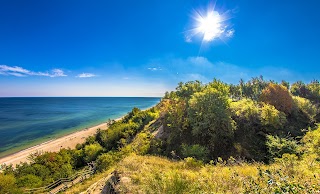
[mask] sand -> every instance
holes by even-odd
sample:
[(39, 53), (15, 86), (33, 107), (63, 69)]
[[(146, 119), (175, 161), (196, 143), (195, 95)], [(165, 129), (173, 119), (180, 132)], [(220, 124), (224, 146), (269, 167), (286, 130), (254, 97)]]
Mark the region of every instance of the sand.
[[(95, 134), (98, 128), (99, 129), (104, 130), (108, 128), (108, 124), (107, 123), (103, 123), (96, 126), (79, 131), (73, 133), (62, 137), (60, 138), (54, 139), (40, 144), (26, 149), (2, 158), (0, 158), (0, 165), (4, 163), (8, 165), (12, 164), (14, 167), (21, 162), (29, 162), (28, 157), (31, 153), (40, 152), (56, 152), (63, 148), (71, 148), (71, 149), (75, 148), (78, 143), (84, 143), (86, 138), (90, 136)], [(121, 119), (120, 117), (119, 119), (115, 119), (117, 120)]]

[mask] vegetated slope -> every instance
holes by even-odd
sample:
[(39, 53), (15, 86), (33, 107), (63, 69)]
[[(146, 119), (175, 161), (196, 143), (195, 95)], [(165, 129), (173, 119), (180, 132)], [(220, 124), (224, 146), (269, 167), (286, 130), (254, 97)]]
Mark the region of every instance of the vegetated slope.
[[(171, 159), (161, 156), (157, 156), (145, 155), (145, 151), (152, 140), (152, 136), (146, 137), (145, 134), (149, 133), (149, 130), (153, 130), (154, 123), (149, 126), (134, 139), (127, 149), (136, 148), (140, 145), (143, 149), (134, 151), (128, 153), (120, 160), (112, 166), (119, 176), (119, 182), (114, 189), (119, 193), (205, 193), (303, 193), (316, 193), (320, 191), (320, 154), (319, 150), (320, 142), (320, 126), (318, 129), (308, 132), (300, 142), (300, 148), (302, 154), (298, 157), (293, 154), (285, 154), (280, 158), (276, 158), (272, 164), (267, 164), (256, 162), (249, 163), (232, 157), (225, 161), (220, 158), (214, 161), (208, 163), (188, 157), (181, 160)], [(77, 187), (72, 189), (66, 193), (75, 193)], [(109, 171), (105, 176), (109, 175)]]
[[(160, 117), (156, 123), (162, 123), (158, 132), (149, 138), (148, 154), (167, 156), (178, 161), (170, 161), (163, 158), (148, 156), (131, 156), (121, 161), (116, 169), (119, 171), (124, 181), (120, 181), (118, 188), (119, 192), (146, 193), (202, 193), (206, 192), (223, 193), (241, 193), (245, 192), (254, 193), (286, 192), (297, 193), (310, 193), (319, 192), (320, 188), (320, 143), (320, 129), (316, 124), (319, 111), (320, 86), (318, 81), (314, 81), (305, 86), (313, 97), (304, 98), (303, 95), (294, 96), (289, 90), (289, 86), (285, 81), (280, 84), (271, 81), (267, 82), (260, 78), (254, 78), (246, 83), (241, 82), (237, 85), (229, 85), (216, 80), (205, 85), (197, 81), (193, 82), (180, 83), (175, 92), (167, 93), (160, 105)], [(291, 86), (295, 90), (296, 83)], [(148, 144), (146, 139), (144, 145)]]
[[(58, 179), (70, 177), (80, 170), (87, 166), (87, 163), (94, 161), (99, 172), (111, 167), (111, 165), (120, 160), (127, 153), (121, 149), (127, 144), (130, 143), (137, 133), (143, 129), (145, 125), (158, 116), (154, 107), (143, 112), (136, 107), (121, 120), (116, 122), (111, 120), (109, 123), (110, 125), (108, 130), (98, 130), (96, 135), (88, 137), (85, 143), (76, 145), (76, 149), (62, 149), (56, 153), (55, 152), (37, 153), (30, 156), (31, 163), (22, 163), (14, 168), (11, 166), (5, 166), (2, 173), (0, 173), (0, 193), (23, 193), (24, 189), (36, 188), (48, 185)], [(95, 177), (89, 180), (95, 180)]]
[(242, 81), (237, 85), (227, 84), (215, 79), (207, 85), (197, 81), (184, 83), (180, 83), (175, 91), (166, 94), (162, 101), (163, 109), (163, 133), (167, 135), (159, 140), (162, 150), (158, 154), (169, 156), (173, 153), (182, 158), (191, 157), (208, 162), (219, 157), (226, 160), (230, 157), (239, 157), (249, 161), (259, 161), (267, 163), (272, 162), (275, 157), (280, 157), (285, 153), (296, 154), (298, 157), (300, 153), (298, 149), (299, 141), (304, 135), (306, 131), (314, 129), (319, 118), (320, 85), (318, 81), (314, 81), (309, 84), (305, 85), (299, 82), (291, 85), (291, 90), (289, 84), (284, 81), (280, 84), (270, 81), (265, 81), (261, 78), (254, 78), (246, 83)]
[[(110, 122), (110, 128), (106, 131), (98, 131), (96, 135), (88, 138), (84, 144), (79, 144), (75, 150), (62, 150), (58, 153), (46, 153), (39, 156), (33, 156), (33, 163), (20, 165), (16, 170), (7, 167), (0, 176), (0, 191), (6, 193), (16, 193), (26, 188), (31, 188), (61, 177), (66, 177), (86, 165), (87, 162), (96, 161), (98, 173), (90, 180), (67, 191), (67, 193), (76, 193), (86, 188), (82, 185), (90, 185), (99, 177), (109, 175), (109, 169), (115, 169), (120, 172), (120, 183), (115, 187), (120, 192), (165, 193), (183, 193), (212, 191), (221, 192), (256, 192), (267, 193), (271, 191), (278, 192), (314, 192), (319, 190), (319, 160), (319, 131), (316, 124), (319, 120), (320, 85), (318, 81), (314, 81), (309, 84), (299, 82), (289, 85), (286, 81), (280, 84), (270, 81), (265, 81), (261, 78), (254, 78), (246, 83), (242, 81), (237, 85), (230, 85), (217, 80), (204, 84), (198, 81), (183, 83), (179, 83), (176, 91), (168, 92), (159, 104), (153, 108), (143, 111), (135, 108), (119, 122)], [(152, 156), (142, 156), (147, 154), (161, 156), (160, 158)]]
[(174, 194), (181, 193), (274, 193), (315, 193), (320, 191), (320, 169), (319, 162), (316, 162), (314, 157), (307, 154), (303, 160), (298, 160), (295, 155), (286, 154), (272, 165), (267, 165), (260, 163), (250, 163), (240, 162), (230, 159), (226, 162), (221, 161), (215, 164), (204, 164), (192, 158), (186, 158), (180, 161), (173, 161), (162, 157), (150, 156), (142, 156), (132, 155), (122, 160), (117, 166), (117, 170), (120, 175), (120, 182), (116, 189), (121, 193), (170, 193)]

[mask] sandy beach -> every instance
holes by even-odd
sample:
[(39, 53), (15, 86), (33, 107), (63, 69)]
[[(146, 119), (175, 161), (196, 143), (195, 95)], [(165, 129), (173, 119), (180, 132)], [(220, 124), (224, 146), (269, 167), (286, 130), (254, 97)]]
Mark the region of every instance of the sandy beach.
[[(87, 137), (95, 134), (98, 128), (99, 129), (104, 130), (108, 128), (108, 124), (107, 123), (103, 123), (96, 126), (89, 128), (84, 129), (62, 137), (60, 138), (54, 139), (26, 149), (2, 158), (0, 158), (0, 164), (6, 163), (7, 165), (12, 164), (14, 167), (21, 162), (29, 162), (27, 158), (31, 153), (40, 152), (38, 151), (45, 152), (56, 152), (60, 150), (62, 148), (71, 148), (71, 149), (75, 148), (78, 143), (83, 143)], [(120, 117), (119, 119), (115, 119), (117, 120), (121, 119)]]

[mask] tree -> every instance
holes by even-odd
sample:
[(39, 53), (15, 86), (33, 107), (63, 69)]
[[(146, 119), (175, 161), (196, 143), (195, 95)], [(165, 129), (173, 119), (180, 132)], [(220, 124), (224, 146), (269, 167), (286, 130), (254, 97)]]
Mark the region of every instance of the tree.
[(235, 129), (235, 124), (231, 117), (231, 113), (229, 109), (230, 103), (230, 99), (228, 98), (229, 90), (228, 86), (219, 81), (215, 80), (207, 86), (204, 91), (195, 93), (189, 101), (188, 120), (189, 118), (192, 129), (192, 134), (199, 139), (202, 145), (207, 146), (210, 151), (214, 153), (215, 156), (220, 156), (226, 153), (226, 150), (228, 150), (232, 144), (233, 137), (233, 133)]
[(308, 99), (296, 96), (293, 97), (295, 108), (299, 110), (308, 117), (311, 122), (315, 121), (315, 116), (316, 118), (317, 113), (319, 113), (319, 111), (316, 106), (311, 103)]
[(251, 79), (251, 81), (247, 82), (251, 85), (252, 91), (252, 99), (257, 100), (261, 94), (263, 90), (267, 85), (268, 84), (264, 81), (262, 76), (258, 77), (255, 77)]
[(274, 106), (266, 104), (264, 104), (261, 109), (261, 122), (264, 126), (271, 127), (271, 130), (266, 131), (269, 132), (273, 132), (274, 130), (283, 128), (284, 124), (287, 122), (285, 114), (276, 109)]
[(285, 86), (289, 91), (290, 85), (290, 83), (284, 80), (282, 80), (281, 83), (281, 85)]
[(247, 121), (249, 121), (253, 119), (258, 117), (260, 110), (257, 102), (250, 99), (244, 98), (244, 99), (234, 102), (231, 103), (230, 106), (232, 113), (236, 116), (242, 118)]
[(181, 82), (179, 83), (177, 88), (175, 89), (177, 90), (176, 93), (178, 97), (185, 99), (189, 99), (193, 93), (201, 91), (202, 87), (202, 83), (200, 81), (196, 80), (197, 81), (190, 81), (185, 83)]
[(12, 175), (5, 175), (2, 173), (0, 173), (0, 193), (10, 193), (15, 194), (22, 193), (22, 191), (21, 191), (17, 188), (16, 181), (15, 177)]
[(167, 142), (168, 146), (167, 147), (169, 152), (173, 150), (178, 149), (178, 145), (182, 142), (188, 141), (190, 139), (191, 135), (190, 127), (188, 119), (187, 110), (187, 103), (183, 100), (173, 100), (169, 107), (167, 109), (166, 114), (164, 120), (165, 125), (164, 126), (164, 131), (170, 134), (168, 137)]
[(97, 143), (93, 143), (95, 144), (86, 145), (84, 148), (85, 161), (88, 162), (90, 162), (96, 159), (99, 154), (103, 151), (103, 149), (101, 145)]
[[(33, 159), (35, 163), (34, 165), (36, 164), (44, 166), (43, 168), (34, 168), (35, 171), (38, 170), (43, 170), (45, 171), (38, 174), (41, 174), (45, 175), (49, 172), (44, 172), (49, 170), (50, 172), (50, 177), (53, 177), (53, 179), (57, 179), (62, 177), (66, 177), (70, 176), (73, 172), (73, 166), (74, 162), (73, 160), (72, 151), (67, 149), (61, 149), (58, 153), (54, 152), (46, 152)], [(22, 168), (21, 166), (18, 170)], [(39, 172), (34, 172), (37, 174)], [(45, 180), (45, 178), (42, 179)]]
[(262, 92), (260, 99), (261, 101), (274, 106), (278, 110), (288, 114), (289, 112), (290, 114), (293, 106), (293, 101), (292, 97), (289, 92), (287, 88), (284, 86), (272, 83), (270, 83)]
[(241, 90), (239, 85), (230, 84), (229, 86), (230, 88), (230, 98), (232, 98), (234, 100), (240, 100), (242, 96), (241, 94)]
[(294, 95), (301, 97), (306, 98), (312, 101), (312, 102), (319, 103), (320, 101), (320, 84), (318, 80), (314, 80), (310, 82), (312, 83), (307, 84), (307, 85), (300, 81), (293, 83), (291, 87), (291, 93)]
[(255, 100), (257, 100), (261, 94), (263, 89), (267, 86), (267, 82), (264, 81), (262, 76), (258, 77), (255, 77), (250, 80), (246, 83), (241, 79), (239, 85), (241, 93), (242, 96), (248, 98)]
[(261, 113), (261, 109), (259, 103), (249, 98), (244, 98), (238, 101), (230, 103), (230, 108), (232, 113), (232, 117), (237, 125), (237, 129), (234, 135), (234, 149), (233, 154), (250, 159), (257, 160), (261, 160), (265, 159), (265, 152), (264, 154), (265, 146), (265, 138), (259, 134), (263, 129), (260, 118)]
[(309, 84), (307, 86), (308, 90), (309, 88), (310, 93), (308, 98), (312, 101), (316, 103), (319, 103), (320, 101), (320, 84), (318, 80), (314, 80)]
[(134, 107), (131, 112), (128, 113), (122, 120), (123, 123), (127, 123), (130, 119), (141, 111), (139, 108), (135, 107)]
[(302, 97), (306, 98), (310, 95), (310, 91), (309, 90), (306, 86), (302, 81), (298, 81), (294, 83), (291, 86), (290, 90), (293, 95)]

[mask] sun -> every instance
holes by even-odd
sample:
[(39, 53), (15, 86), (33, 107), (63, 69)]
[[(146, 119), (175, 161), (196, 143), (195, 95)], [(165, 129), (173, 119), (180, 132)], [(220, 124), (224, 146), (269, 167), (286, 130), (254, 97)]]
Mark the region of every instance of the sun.
[(194, 10), (194, 13), (192, 14), (193, 22), (192, 28), (186, 31), (185, 32), (185, 38), (186, 42), (193, 42), (193, 38), (194, 36), (198, 36), (200, 35), (202, 39), (202, 43), (205, 42), (210, 42), (215, 40), (218, 39), (222, 40), (224, 42), (228, 39), (233, 37), (235, 30), (231, 27), (229, 22), (226, 22), (230, 19), (231, 19), (229, 10), (226, 11), (221, 13), (216, 10), (214, 6), (210, 6), (206, 11)]
[(210, 41), (220, 36), (224, 31), (222, 25), (222, 20), (221, 16), (218, 12), (214, 11), (209, 11), (205, 17), (202, 17), (200, 14), (196, 19), (198, 23), (196, 29), (197, 31), (203, 34), (203, 40), (206, 41)]

